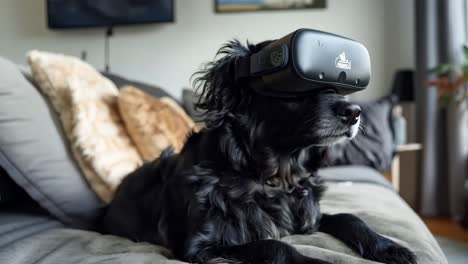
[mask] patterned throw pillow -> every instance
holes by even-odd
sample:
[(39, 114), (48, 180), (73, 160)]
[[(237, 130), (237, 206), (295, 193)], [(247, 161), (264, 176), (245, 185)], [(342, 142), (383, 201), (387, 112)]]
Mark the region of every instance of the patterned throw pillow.
[(72, 151), (79, 165), (91, 186), (101, 199), (107, 202), (111, 200), (113, 194), (123, 177), (141, 165), (142, 161), (125, 128), (119, 114), (117, 105), (118, 91), (114, 84), (100, 74), (90, 65), (76, 58), (57, 54), (37, 51), (31, 51), (28, 55), (28, 60), (31, 67), (34, 80), (42, 91), (48, 97), (59, 116), (66, 135), (70, 142)]
[(164, 149), (172, 146), (176, 152), (179, 152), (182, 148), (188, 135), (195, 127), (194, 123), (191, 119), (178, 104), (171, 99), (166, 97), (160, 98), (153, 97), (134, 87), (130, 86), (126, 86), (120, 90), (119, 101), (119, 106), (120, 112), (129, 133), (144, 160), (152, 160), (158, 157)]

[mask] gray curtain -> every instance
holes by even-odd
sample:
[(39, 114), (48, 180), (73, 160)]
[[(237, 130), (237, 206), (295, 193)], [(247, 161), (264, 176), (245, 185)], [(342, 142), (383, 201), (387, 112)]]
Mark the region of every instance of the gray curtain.
[(467, 178), (468, 146), (468, 119), (467, 102), (455, 103), (444, 109), (440, 109), (436, 88), (427, 88), (425, 82), (437, 76), (430, 76), (428, 70), (441, 63), (450, 63), (455, 64), (463, 62), (463, 52), (462, 47), (466, 42), (467, 33), (466, 0), (416, 0), (416, 24), (416, 73), (415, 77), (418, 138), (423, 145), (422, 158), (422, 168), (420, 197), (421, 213), (428, 216), (441, 215), (450, 215), (456, 219), (462, 219), (466, 205), (464, 200), (466, 196), (464, 186)]

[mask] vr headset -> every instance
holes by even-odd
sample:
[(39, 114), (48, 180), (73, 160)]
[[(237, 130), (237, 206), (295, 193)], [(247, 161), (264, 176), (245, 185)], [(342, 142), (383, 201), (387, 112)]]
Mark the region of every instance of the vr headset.
[(240, 57), (234, 65), (236, 82), (246, 81), (259, 93), (272, 96), (283, 97), (293, 97), (307, 93), (323, 92), (330, 89), (337, 93), (345, 95), (364, 90), (369, 83), (371, 70), (369, 53), (363, 45), (353, 40), (329, 33), (308, 29), (300, 29), (271, 43), (249, 57)]

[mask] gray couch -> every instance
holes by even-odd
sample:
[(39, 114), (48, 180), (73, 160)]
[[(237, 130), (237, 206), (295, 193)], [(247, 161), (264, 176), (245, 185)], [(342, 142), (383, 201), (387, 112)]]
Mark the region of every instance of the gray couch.
[[(93, 221), (99, 216), (99, 212), (103, 205), (86, 184), (68, 149), (55, 113), (50, 110), (47, 100), (43, 97), (29, 80), (28, 76), (7, 60), (0, 58), (0, 166), (3, 172), (0, 176), (0, 184), (10, 190), (17, 188), (21, 192), (14, 195), (0, 187), (0, 264), (51, 263), (182, 263), (172, 258), (168, 250), (162, 247), (145, 243), (136, 243), (123, 238), (101, 234), (92, 231)], [(416, 253), (419, 263), (448, 263), (434, 238), (421, 220), (398, 195), (380, 173), (368, 167), (350, 166), (325, 168), (320, 172), (327, 181), (328, 189), (321, 204), (323, 212), (332, 213), (352, 213), (359, 216), (378, 232), (408, 247)], [(282, 238), (295, 246), (304, 254), (338, 263), (374, 263), (362, 259), (336, 239), (322, 233), (318, 233), (308, 236), (298, 235)]]

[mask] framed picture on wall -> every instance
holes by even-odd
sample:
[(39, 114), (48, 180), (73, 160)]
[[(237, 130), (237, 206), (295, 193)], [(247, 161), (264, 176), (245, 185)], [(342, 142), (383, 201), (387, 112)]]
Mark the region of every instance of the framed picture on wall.
[(217, 13), (234, 12), (256, 11), (273, 10), (279, 10), (302, 9), (307, 9), (326, 8), (326, 0), (215, 0), (215, 9)]

